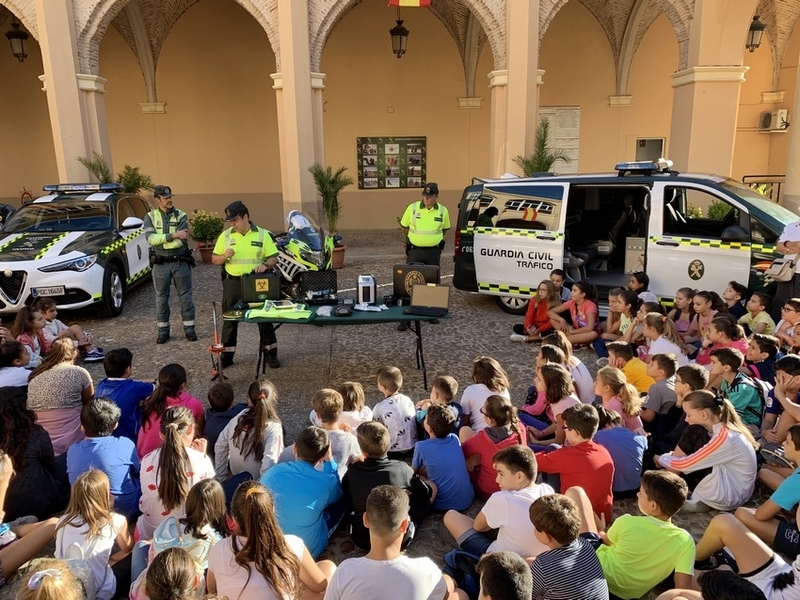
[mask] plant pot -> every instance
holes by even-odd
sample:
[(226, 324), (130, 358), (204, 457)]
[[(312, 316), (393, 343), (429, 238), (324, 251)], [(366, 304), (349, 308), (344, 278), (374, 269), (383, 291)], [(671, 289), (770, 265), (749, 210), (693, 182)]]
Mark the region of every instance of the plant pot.
[(348, 246), (342, 245), (334, 247), (333, 251), (332, 260), (332, 269), (341, 269), (344, 265), (345, 251)]
[(204, 263), (212, 263), (212, 257), (214, 245), (209, 243), (198, 243), (196, 248), (200, 251), (201, 258)]

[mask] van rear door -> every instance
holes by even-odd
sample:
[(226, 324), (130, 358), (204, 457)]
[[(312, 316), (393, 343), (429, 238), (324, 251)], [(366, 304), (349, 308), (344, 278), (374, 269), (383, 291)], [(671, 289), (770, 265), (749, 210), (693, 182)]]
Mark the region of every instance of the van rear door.
[[(498, 214), (491, 219), (491, 224), (478, 216), (472, 226), (475, 272), (478, 291), (483, 294), (528, 297), (535, 293), (539, 282), (549, 278), (549, 272), (556, 268), (563, 268), (565, 205), (568, 189), (568, 182), (537, 182), (512, 180), (500, 182), (486, 182), (480, 195), (481, 214), (489, 207), (497, 207)], [(479, 219), (487, 224), (479, 224)]]

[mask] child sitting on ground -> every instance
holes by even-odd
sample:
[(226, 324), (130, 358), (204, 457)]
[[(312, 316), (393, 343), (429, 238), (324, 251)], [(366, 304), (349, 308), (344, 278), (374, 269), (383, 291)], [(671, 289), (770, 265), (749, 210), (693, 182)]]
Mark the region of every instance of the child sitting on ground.
[(126, 437), (116, 438), (112, 434), (118, 423), (121, 412), (116, 404), (106, 398), (94, 398), (84, 405), (81, 411), (80, 419), (86, 438), (68, 447), (66, 461), (70, 484), (74, 485), (78, 477), (91, 468), (97, 469), (105, 473), (109, 480), (110, 491), (114, 499), (114, 510), (131, 521), (139, 514), (138, 506), (141, 493), (139, 478), (139, 460), (134, 443)]
[(377, 371), (377, 386), (384, 398), (373, 408), (373, 418), (387, 427), (391, 436), (390, 457), (403, 459), (411, 458), (416, 440), (415, 409), (412, 400), (400, 392), (403, 382), (402, 372), (396, 367), (390, 366), (384, 366)]
[(35, 309), (41, 312), (46, 322), (43, 332), (45, 336), (51, 344), (56, 338), (67, 338), (73, 340), (85, 362), (98, 362), (104, 359), (103, 349), (94, 347), (91, 334), (85, 331), (78, 325), (68, 326), (57, 318), (58, 313), (56, 301), (49, 297), (39, 297), (34, 304)]
[[(528, 516), (530, 506), (536, 499), (555, 492), (548, 484), (536, 484), (537, 464), (533, 452), (525, 446), (515, 445), (499, 451), (493, 458), (500, 489), (489, 498), (474, 520), (468, 516), (452, 510), (445, 514), (443, 523), (459, 548), (472, 556), (475, 562), (485, 553), (499, 551), (513, 551), (525, 557), (535, 557), (548, 549), (536, 536), (535, 529)], [(487, 533), (492, 529), (498, 529), (496, 539)]]
[(727, 307), (728, 313), (734, 316), (737, 321), (746, 315), (748, 311), (742, 304), (742, 299), (747, 297), (748, 291), (747, 287), (735, 281), (730, 281), (727, 287), (721, 295), (721, 297), (725, 302)]
[(648, 289), (650, 280), (648, 275), (644, 272), (641, 271), (632, 273), (629, 279), (629, 283), (628, 288), (636, 293), (642, 302), (659, 302), (658, 298), (653, 292)]
[(10, 341), (0, 344), (0, 387), (22, 387), (27, 388), (30, 371), (25, 368), (30, 359), (29, 353), (23, 344), (17, 341)]
[(744, 361), (742, 353), (736, 349), (723, 347), (711, 351), (710, 377), (711, 381), (716, 377), (721, 379), (721, 390), (732, 404), (743, 423), (749, 427), (752, 432), (758, 432), (760, 428), (764, 404), (760, 388), (746, 375), (739, 371)]
[(555, 288), (556, 293), (560, 298), (563, 303), (571, 298), (571, 287), (565, 284), (567, 277), (566, 273), (561, 269), (555, 269), (550, 272), (549, 277)]
[(562, 414), (566, 436), (566, 445), (554, 450), (535, 453), (538, 471), (547, 475), (544, 480), (552, 487), (563, 492), (571, 487), (580, 486), (585, 490), (592, 503), (594, 512), (604, 517), (607, 523), (611, 521), (613, 500), (612, 487), (615, 467), (611, 456), (605, 447), (591, 440), (597, 431), (599, 422), (597, 410), (591, 405), (580, 404), (567, 408)]
[(674, 308), (666, 315), (674, 324), (677, 331), (682, 341), (688, 330), (694, 317), (693, 300), (695, 290), (688, 287), (683, 287), (678, 289), (675, 295)]
[(761, 436), (767, 443), (780, 444), (785, 440), (789, 427), (798, 422), (790, 413), (784, 411), (784, 405), (776, 398), (788, 398), (796, 405), (800, 399), (800, 356), (794, 355), (786, 355), (775, 362), (775, 387), (769, 392), (761, 427)]
[[(373, 420), (373, 413), (371, 408), (365, 405), (365, 394), (362, 386), (359, 382), (347, 381), (333, 388), (342, 395), (343, 401), (343, 410), (339, 421), (342, 426), (349, 427), (353, 434), (360, 424), (366, 422)], [(322, 426), (314, 409), (311, 410), (310, 417), (311, 424), (317, 426)]]
[[(599, 311), (596, 303), (597, 299), (597, 291), (594, 285), (587, 281), (578, 281), (572, 285), (571, 299), (547, 312), (554, 329), (564, 332), (571, 344), (589, 344), (599, 337), (600, 326), (599, 319)], [(559, 314), (564, 312), (569, 312), (571, 325)]]
[[(747, 507), (739, 507), (735, 513), (736, 518), (746, 525), (748, 529), (773, 548), (776, 552), (795, 557), (800, 553), (800, 533), (797, 523), (778, 518), (782, 511), (791, 512), (800, 501), (800, 468), (795, 470), (785, 479), (770, 469), (762, 468), (758, 474), (759, 480), (775, 491), (758, 509)], [(783, 447), (785, 458), (800, 465), (800, 424), (795, 424), (789, 428)]]
[(648, 444), (646, 436), (629, 430), (623, 426), (621, 416), (615, 410), (608, 410), (600, 406), (597, 410), (599, 419), (598, 430), (592, 441), (606, 448), (611, 457), (614, 464), (614, 470), (612, 488), (614, 499), (629, 498), (635, 498), (640, 486), (644, 454)]
[[(780, 341), (782, 348), (791, 348), (793, 345), (793, 334), (795, 326), (800, 322), (800, 298), (792, 298), (785, 301), (781, 310), (781, 318), (776, 325), (774, 334)], [(12, 328), (12, 334), (16, 329)]]
[[(553, 363), (545, 363), (537, 366), (534, 381), (534, 387), (538, 394), (542, 394), (541, 413), (538, 419), (527, 412), (520, 412), (523, 416), (520, 420), (526, 425), (525, 430), (534, 451), (542, 450), (551, 443), (564, 444), (564, 435), (562, 413), (569, 407), (581, 403), (574, 391), (574, 387), (567, 371), (561, 364)], [(550, 346), (544, 346), (540, 356), (547, 354), (546, 350), (551, 348), (557, 352), (557, 348)]]
[(526, 445), (527, 439), (526, 434), (517, 418), (517, 411), (510, 401), (498, 395), (488, 397), (483, 411), (487, 424), (486, 428), (471, 436), (462, 431), (463, 453), (466, 460), (466, 465), (479, 497), (484, 500), (500, 489), (493, 465), (493, 458), (498, 451), (516, 444)]
[(762, 380), (773, 387), (775, 384), (775, 362), (779, 349), (779, 340), (773, 336), (759, 333), (753, 333), (749, 339), (747, 352), (745, 355), (745, 363), (740, 369), (741, 372), (753, 378)]
[(468, 386), (462, 393), (460, 403), (462, 410), (462, 426), (469, 426), (475, 434), (487, 426), (482, 411), (487, 398), (492, 395), (500, 395), (510, 400), (509, 385), (508, 377), (499, 362), (490, 356), (479, 356), (472, 362), (471, 377), (473, 384)]
[(565, 334), (561, 331), (557, 331), (543, 339), (543, 344), (553, 345), (561, 349), (564, 353), (566, 357), (566, 367), (574, 383), (575, 390), (577, 395), (583, 403), (591, 404), (595, 401), (594, 382), (593, 377), (583, 362), (574, 355), (572, 345)]
[(640, 357), (649, 363), (651, 357), (656, 354), (674, 354), (680, 367), (689, 363), (688, 355), (694, 353), (694, 347), (686, 345), (682, 340), (674, 324), (668, 317), (656, 312), (645, 315), (642, 327), (642, 334), (649, 344), (644, 351), (640, 352)]
[(684, 338), (685, 342), (699, 346), (698, 342), (701, 342), (708, 332), (708, 327), (715, 316), (720, 312), (726, 313), (727, 309), (725, 302), (721, 299), (717, 293), (713, 291), (700, 291), (695, 293), (693, 300), (693, 307), (695, 312), (695, 316)]
[(209, 388), (207, 396), (209, 407), (204, 410), (205, 423), (203, 435), (207, 441), (207, 453), (215, 462), (215, 449), (216, 443), (221, 433), (233, 419), (249, 406), (245, 403), (234, 403), (235, 397), (233, 386), (226, 382), (216, 382)]
[(24, 305), (17, 314), (11, 328), (11, 332), (15, 339), (26, 347), (30, 357), (27, 368), (32, 370), (39, 366), (50, 349), (51, 344), (43, 333), (46, 322), (40, 311)]
[[(614, 310), (609, 312), (609, 316), (606, 322), (605, 332), (592, 344), (599, 358), (597, 362), (598, 366), (604, 366), (608, 362), (601, 360), (609, 355), (605, 346), (611, 341), (615, 341), (623, 338), (625, 334), (632, 325), (639, 307), (640, 301), (636, 293), (630, 290), (616, 288), (609, 291), (609, 304)], [(615, 315), (615, 321), (611, 323), (612, 315)]]
[(710, 441), (698, 450), (687, 456), (677, 456), (673, 453), (654, 457), (655, 464), (677, 473), (687, 473), (711, 467), (712, 471), (699, 482), (693, 491), (691, 499), (683, 507), (682, 512), (705, 512), (711, 509), (726, 511), (732, 510), (749, 501), (754, 488), (756, 477), (756, 457), (755, 450), (758, 446), (750, 432), (740, 419), (733, 406), (721, 392), (715, 393), (705, 390), (689, 393), (683, 401), (683, 408), (687, 417), (687, 423), (702, 425), (711, 435)]
[(351, 508), (348, 518), (350, 525), (350, 533), (353, 543), (360, 548), (369, 550), (369, 533), (363, 522), (367, 499), (371, 490), (379, 485), (392, 485), (407, 491), (410, 496), (410, 517), (413, 526), (407, 531), (404, 546), (411, 542), (416, 529), (430, 510), (431, 503), (436, 497), (436, 489), (434, 485), (425, 482), (403, 461), (389, 459), (388, 454), (390, 435), (386, 427), (380, 423), (372, 421), (361, 424), (357, 430), (357, 438), (364, 457), (363, 461), (350, 464), (342, 482), (345, 503)]
[(116, 437), (125, 437), (136, 443), (138, 434), (141, 427), (141, 409), (144, 402), (153, 392), (155, 387), (153, 383), (138, 381), (131, 379), (133, 354), (129, 349), (124, 347), (110, 350), (104, 359), (103, 364), (106, 377), (100, 381), (95, 389), (95, 397), (102, 397), (111, 400), (120, 408), (121, 414), (119, 424), (112, 434)]
[(670, 418), (670, 410), (675, 404), (677, 400), (674, 384), (674, 376), (678, 366), (678, 362), (674, 354), (656, 354), (651, 356), (646, 373), (656, 381), (650, 387), (642, 405), (640, 415), (646, 431), (651, 432), (664, 433), (674, 428), (675, 420)]
[(419, 440), (428, 439), (428, 435), (424, 428), (424, 421), (430, 406), (435, 403), (441, 404), (447, 406), (454, 418), (453, 423), (453, 433), (458, 433), (461, 426), (462, 416), (462, 409), (461, 405), (453, 400), (458, 390), (458, 384), (454, 377), (448, 376), (439, 376), (432, 382), (430, 398), (419, 402), (416, 405), (417, 432)]
[(738, 318), (738, 323), (743, 326), (747, 334), (757, 334), (773, 335), (775, 330), (775, 323), (768, 312), (769, 307), (772, 301), (771, 296), (762, 292), (754, 292), (751, 296), (746, 306), (747, 312), (742, 316)]
[(430, 439), (420, 440), (415, 446), (412, 467), (416, 473), (435, 485), (438, 490), (432, 507), (439, 511), (454, 510), (467, 510), (473, 501), (474, 493), (459, 439), (452, 431), (455, 420), (452, 413), (445, 404), (435, 403), (428, 407), (424, 423), (424, 427)]
[(320, 428), (312, 426), (301, 431), (294, 445), (296, 461), (278, 464), (265, 472), (260, 481), (271, 493), (275, 502), (275, 510), (280, 527), (284, 534), (295, 535), (303, 540), (311, 556), (316, 559), (327, 546), (329, 537), (336, 528), (344, 514), (345, 504), (341, 502), (342, 490), (334, 461), (331, 454), (330, 439), (327, 432)]
[[(676, 405), (671, 409), (668, 419), (675, 419), (675, 424), (671, 430), (662, 434), (655, 432), (649, 437), (648, 442), (651, 451), (655, 454), (661, 454), (671, 452), (678, 449), (679, 443), (684, 443), (683, 455), (689, 454), (698, 449), (708, 442), (709, 436), (705, 429), (698, 425), (689, 425), (686, 421), (686, 415), (682, 407), (682, 400), (693, 391), (705, 389), (708, 383), (708, 371), (701, 366), (693, 363), (679, 368), (676, 372), (675, 379)], [(688, 427), (692, 427), (700, 439), (700, 443), (696, 446), (687, 444), (688, 440), (683, 437), (683, 433)]]
[(370, 550), (366, 556), (346, 559), (338, 567), (330, 579), (325, 596), (327, 600), (343, 600), (353, 598), (380, 598), (389, 596), (399, 598), (435, 598), (445, 600), (453, 600), (467, 596), (459, 593), (453, 581), (448, 577), (427, 557), (411, 558), (402, 553), (403, 543), (410, 525), (408, 495), (400, 488), (389, 485), (381, 485), (371, 491), (366, 501), (366, 511), (362, 522), (369, 532)]
[(647, 373), (647, 367), (646, 363), (634, 355), (634, 349), (629, 343), (623, 342), (611, 342), (605, 347), (609, 353), (609, 361), (608, 366), (620, 369), (625, 376), (627, 383), (631, 385), (637, 390), (638, 394), (644, 395), (655, 382)]
[[(730, 315), (724, 313), (714, 318), (710, 324), (706, 335), (701, 343), (701, 347), (694, 362), (706, 366), (710, 365), (710, 357), (713, 350), (720, 348), (734, 348), (742, 353), (743, 358), (747, 351), (748, 343), (745, 337), (743, 328), (734, 321)], [(712, 375), (710, 379), (712, 384), (715, 388), (718, 384)]]
[(332, 456), (337, 465), (338, 478), (341, 480), (350, 464), (361, 460), (362, 454), (356, 435), (352, 432), (343, 430), (340, 426), (340, 418), (342, 413), (343, 399), (340, 393), (333, 389), (326, 388), (316, 392), (312, 399), (312, 405), (321, 424), (321, 428), (327, 431), (330, 438)]
[(557, 294), (555, 287), (551, 281), (545, 280), (539, 283), (536, 296), (531, 298), (529, 302), (524, 323), (514, 325), (510, 340), (514, 342), (530, 342), (541, 341), (542, 337), (553, 329), (547, 312), (561, 303), (561, 299)]
[(479, 576), (480, 600), (532, 600), (532, 583), (530, 566), (518, 554), (511, 552), (494, 552), (482, 556), (476, 567), (476, 571)]
[(565, 494), (577, 504), (581, 520), (581, 533), (596, 534), (587, 538), (592, 540), (607, 582), (609, 593), (620, 598), (638, 598), (644, 595), (654, 586), (674, 573), (676, 587), (691, 588), (695, 554), (694, 540), (688, 532), (672, 523), (671, 518), (685, 503), (688, 491), (685, 482), (676, 474), (664, 471), (648, 471), (642, 475), (641, 488), (638, 497), (638, 507), (644, 516), (622, 515), (604, 532), (604, 523), (596, 523), (591, 504), (584, 491), (579, 488), (572, 488)]
[(635, 387), (628, 383), (624, 373), (620, 369), (610, 366), (601, 368), (598, 372), (595, 383), (595, 391), (602, 401), (602, 406), (609, 410), (615, 410), (621, 415), (625, 427), (632, 431), (643, 430), (642, 422), (640, 417), (641, 399)]
[(580, 536), (581, 517), (575, 502), (562, 494), (551, 494), (539, 498), (530, 506), (529, 517), (534, 526), (537, 539), (550, 549), (534, 558), (530, 565), (533, 583), (532, 600), (557, 600), (561, 599), (608, 600), (608, 586), (595, 550), (590, 543)]

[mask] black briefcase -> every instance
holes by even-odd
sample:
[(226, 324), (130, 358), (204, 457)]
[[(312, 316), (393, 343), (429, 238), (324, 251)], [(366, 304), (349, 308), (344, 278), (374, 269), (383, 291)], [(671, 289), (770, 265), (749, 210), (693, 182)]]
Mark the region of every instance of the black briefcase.
[(249, 304), (263, 303), (267, 300), (279, 300), (281, 296), (280, 290), (281, 282), (281, 276), (277, 273), (254, 273), (247, 275), (241, 277), (241, 293), (242, 301)]

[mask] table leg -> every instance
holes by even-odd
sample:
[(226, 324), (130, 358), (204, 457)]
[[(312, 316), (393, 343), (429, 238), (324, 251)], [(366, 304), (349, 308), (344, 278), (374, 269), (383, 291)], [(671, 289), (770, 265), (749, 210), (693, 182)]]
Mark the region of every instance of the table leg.
[(423, 377), (424, 389), (428, 390), (427, 377), (427, 372), (424, 357), (421, 329), (421, 320), (416, 320), (412, 322), (413, 326), (410, 328), (415, 335), (416, 339), (416, 353), (417, 369), (423, 371)]

